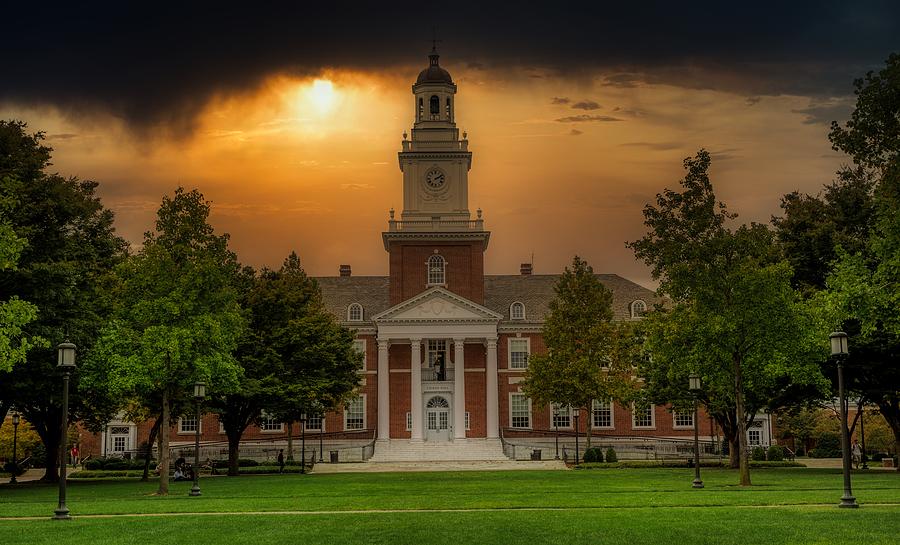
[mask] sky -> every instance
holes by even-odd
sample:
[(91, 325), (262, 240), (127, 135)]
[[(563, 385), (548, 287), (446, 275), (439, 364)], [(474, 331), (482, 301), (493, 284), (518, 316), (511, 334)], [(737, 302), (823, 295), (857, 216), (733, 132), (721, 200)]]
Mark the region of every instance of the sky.
[(853, 107), (853, 80), (880, 67), (891, 52), (900, 52), (900, 5), (895, 2), (820, 2), (803, 3), (616, 3), (543, 3), (513, 8), (488, 2), (400, 5), (331, 3), (317, 7), (302, 3), (231, 6), (201, 3), (174, 7), (119, 5), (11, 7), (0, 40), (0, 119), (23, 119), (54, 148), (53, 171), (100, 182), (99, 194), (116, 215), (117, 231), (138, 247), (163, 197), (179, 186), (199, 189), (212, 203), (212, 224), (231, 235), (232, 247), (244, 264), (275, 267), (293, 250), (311, 275), (337, 275), (339, 264), (351, 263), (355, 275), (386, 275), (388, 263), (381, 241), (391, 207), (402, 208), (401, 177), (396, 154), (414, 116), (411, 87), (437, 37), (441, 63), (457, 83), (456, 124), (467, 133), (474, 161), (469, 176), (470, 210), (481, 208), (492, 236), (485, 260), (487, 274), (515, 274), (522, 262), (534, 261), (534, 273), (558, 273), (578, 253), (602, 273), (616, 273), (649, 286), (656, 285), (625, 244), (643, 235), (642, 208), (665, 188), (675, 188), (683, 174), (682, 161), (702, 147), (713, 153), (711, 176), (717, 194), (742, 221), (769, 222), (783, 194), (796, 190), (816, 194), (846, 159), (831, 149), (827, 136), (831, 120), (845, 121)]

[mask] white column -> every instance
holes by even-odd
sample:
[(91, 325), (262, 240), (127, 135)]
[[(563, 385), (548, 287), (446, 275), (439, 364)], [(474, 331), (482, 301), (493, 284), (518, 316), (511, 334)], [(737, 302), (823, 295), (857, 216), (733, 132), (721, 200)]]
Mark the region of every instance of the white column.
[(497, 346), (497, 339), (486, 339), (487, 354), (486, 369), (486, 410), (487, 438), (499, 438), (499, 416), (498, 383)]
[(412, 424), (411, 429), (411, 441), (423, 441), (423, 417), (422, 394), (421, 361), (421, 338), (410, 338), (411, 346), (411, 400), (410, 407)]
[(377, 380), (377, 415), (378, 440), (386, 440), (390, 438), (390, 429), (389, 376), (389, 344), (387, 340), (378, 340), (378, 357)]
[(454, 361), (454, 402), (453, 406), (454, 430), (454, 439), (466, 439), (465, 420), (465, 383), (464, 360), (464, 338), (453, 338), (455, 352)]

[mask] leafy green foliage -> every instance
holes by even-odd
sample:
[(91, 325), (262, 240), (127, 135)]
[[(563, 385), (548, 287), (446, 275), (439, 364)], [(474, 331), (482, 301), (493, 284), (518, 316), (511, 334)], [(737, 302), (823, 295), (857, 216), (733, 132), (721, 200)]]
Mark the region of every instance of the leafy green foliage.
[(770, 445), (766, 452), (766, 460), (771, 461), (783, 461), (785, 454), (784, 448), (778, 445)]
[(639, 345), (629, 324), (613, 324), (611, 306), (612, 294), (595, 276), (589, 264), (576, 256), (560, 278), (555, 288), (556, 297), (550, 304), (549, 313), (542, 329), (543, 338), (548, 353), (531, 355), (522, 390), (538, 404), (556, 403), (573, 407), (590, 408), (594, 399), (607, 399), (624, 400), (630, 396), (634, 387), (632, 371)]

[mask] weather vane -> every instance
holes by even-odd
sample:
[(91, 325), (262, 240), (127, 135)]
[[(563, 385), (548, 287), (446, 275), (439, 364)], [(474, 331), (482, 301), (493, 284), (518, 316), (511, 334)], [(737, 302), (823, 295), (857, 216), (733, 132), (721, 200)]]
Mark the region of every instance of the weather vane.
[(433, 52), (437, 52), (437, 44), (442, 42), (441, 41), (443, 40), (437, 40), (437, 35), (436, 26), (432, 26), (432, 32)]

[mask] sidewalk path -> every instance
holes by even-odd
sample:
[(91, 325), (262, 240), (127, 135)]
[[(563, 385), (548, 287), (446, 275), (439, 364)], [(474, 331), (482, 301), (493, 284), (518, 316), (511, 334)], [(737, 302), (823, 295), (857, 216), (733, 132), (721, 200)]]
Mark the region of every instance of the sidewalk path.
[(558, 460), (536, 461), (509, 461), (469, 461), (447, 462), (362, 462), (358, 463), (318, 464), (314, 467), (313, 472), (318, 474), (331, 473), (386, 472), (474, 471), (536, 470), (567, 470), (566, 464)]

